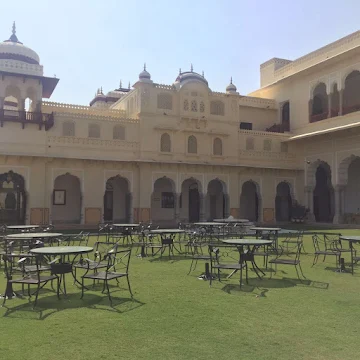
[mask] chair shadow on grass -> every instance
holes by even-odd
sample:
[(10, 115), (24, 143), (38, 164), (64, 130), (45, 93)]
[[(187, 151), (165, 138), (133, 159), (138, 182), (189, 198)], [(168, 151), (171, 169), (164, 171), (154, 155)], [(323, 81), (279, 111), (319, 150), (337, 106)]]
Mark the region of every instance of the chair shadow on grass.
[(21, 318), (35, 320), (44, 320), (53, 314), (70, 309), (87, 308), (97, 310), (108, 311), (121, 314), (130, 311), (134, 310), (144, 305), (144, 303), (130, 297), (130, 293), (127, 297), (121, 297), (115, 296), (117, 291), (121, 291), (126, 290), (115, 286), (108, 286), (111, 288), (117, 288), (117, 290), (111, 292), (112, 303), (111, 305), (106, 293), (102, 294), (101, 291), (100, 286), (95, 285), (91, 290), (95, 290), (99, 293), (85, 292), (83, 299), (80, 299), (80, 292), (67, 294), (67, 296), (61, 295), (59, 300), (55, 294), (46, 296), (43, 294), (50, 291), (41, 291), (35, 309), (33, 305), (34, 296), (28, 302), (12, 307), (9, 306), (13, 300), (7, 300), (3, 309), (7, 309), (6, 310), (2, 317)]
[(162, 255), (164, 256), (157, 255), (149, 259), (149, 262), (161, 262), (174, 263), (183, 260), (191, 260), (191, 258), (190, 256), (186, 256), (182, 254), (177, 254), (179, 255), (174, 255), (169, 257), (168, 255)]

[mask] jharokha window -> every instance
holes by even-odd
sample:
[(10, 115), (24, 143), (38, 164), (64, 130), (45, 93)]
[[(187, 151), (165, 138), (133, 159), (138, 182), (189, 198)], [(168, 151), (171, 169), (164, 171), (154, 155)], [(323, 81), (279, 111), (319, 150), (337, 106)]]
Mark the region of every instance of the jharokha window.
[(157, 108), (160, 109), (168, 110), (172, 110), (172, 96), (169, 94), (163, 93), (157, 95)]
[(91, 138), (100, 138), (100, 128), (98, 124), (89, 124), (88, 133), (88, 137)]
[(196, 100), (192, 100), (191, 103), (191, 110), (192, 112), (196, 112), (198, 111), (197, 104)]
[(113, 129), (113, 139), (116, 140), (125, 140), (125, 129), (124, 127), (120, 125), (115, 125)]
[(197, 154), (197, 140), (195, 136), (191, 135), (188, 139), (188, 153), (193, 154)]
[(171, 142), (170, 135), (167, 133), (165, 133), (161, 135), (160, 146), (160, 151), (163, 152), (171, 152)]
[(224, 116), (225, 111), (225, 107), (223, 102), (221, 101), (211, 101), (210, 106), (210, 113), (213, 115), (219, 115)]
[(63, 136), (75, 136), (75, 123), (71, 121), (66, 121), (65, 123), (64, 121), (62, 128)]
[(183, 106), (184, 110), (185, 111), (189, 111), (189, 101), (188, 100), (184, 100), (184, 108)]
[(222, 155), (223, 151), (222, 146), (222, 140), (219, 138), (215, 138), (213, 144), (213, 154), (216, 155), (220, 155), (218, 156)]

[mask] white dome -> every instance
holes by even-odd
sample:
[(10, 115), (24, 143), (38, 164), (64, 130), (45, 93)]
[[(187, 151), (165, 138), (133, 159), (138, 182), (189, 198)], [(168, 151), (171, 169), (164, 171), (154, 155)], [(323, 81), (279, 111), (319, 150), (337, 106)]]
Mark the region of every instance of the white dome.
[(26, 63), (39, 65), (40, 59), (37, 53), (31, 49), (23, 45), (18, 39), (16, 35), (15, 24), (13, 26), (13, 31), (11, 37), (5, 41), (0, 43), (0, 59), (10, 60), (21, 61)]
[(139, 75), (139, 80), (142, 81), (149, 81), (151, 80), (151, 76), (149, 72), (146, 69), (146, 64), (144, 64), (144, 68), (142, 72)]
[(232, 79), (232, 77), (230, 83), (226, 88), (226, 92), (229, 93), (236, 93), (237, 89), (235, 85), (233, 84)]
[(208, 87), (208, 83), (204, 76), (204, 74), (201, 75), (193, 71), (193, 67), (191, 64), (191, 70), (186, 72), (181, 72), (180, 68), (179, 74), (176, 79), (174, 84), (177, 88), (181, 88), (184, 85), (190, 82), (198, 82), (202, 83)]

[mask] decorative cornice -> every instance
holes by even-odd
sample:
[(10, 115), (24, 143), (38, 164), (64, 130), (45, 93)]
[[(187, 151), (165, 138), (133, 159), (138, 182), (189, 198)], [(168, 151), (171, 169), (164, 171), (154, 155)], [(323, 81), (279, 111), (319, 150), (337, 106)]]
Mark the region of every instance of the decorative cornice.
[(122, 140), (106, 140), (87, 138), (72, 137), (60, 136), (48, 136), (47, 139), (49, 144), (55, 144), (68, 145), (66, 144), (79, 145), (97, 146), (106, 147), (119, 147), (124, 148), (139, 149), (139, 142), (133, 142)]

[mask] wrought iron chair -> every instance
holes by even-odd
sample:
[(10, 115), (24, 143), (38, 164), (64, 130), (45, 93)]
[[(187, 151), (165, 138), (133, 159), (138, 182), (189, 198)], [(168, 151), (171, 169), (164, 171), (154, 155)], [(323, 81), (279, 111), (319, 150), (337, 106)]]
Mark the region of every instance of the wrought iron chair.
[[(191, 271), (195, 271), (198, 261), (209, 261), (210, 263), (211, 258), (209, 252), (208, 254), (208, 250), (205, 255), (203, 251), (203, 247), (204, 243), (202, 241), (202, 236), (197, 231), (193, 231), (188, 235), (189, 237), (188, 242), (186, 246), (189, 250), (191, 254), (191, 260), (190, 268), (188, 273), (189, 275)], [(208, 247), (208, 245), (206, 242), (206, 247)]]
[(338, 240), (333, 240), (331, 241), (326, 239), (320, 234), (313, 234), (312, 239), (314, 247), (314, 258), (312, 266), (314, 266), (317, 262), (320, 255), (323, 255), (323, 263), (325, 260), (327, 255), (334, 256), (335, 256), (336, 262), (336, 266), (340, 266), (340, 262), (341, 252), (337, 250)]
[(94, 273), (90, 273), (92, 261), (88, 259), (83, 259), (88, 263), (87, 268), (85, 273), (82, 277), (82, 292), (81, 299), (84, 295), (84, 280), (87, 279), (103, 281), (104, 283), (102, 293), (106, 289), (109, 300), (112, 305), (112, 299), (110, 293), (109, 285), (109, 281), (116, 280), (119, 284), (119, 279), (125, 277), (127, 280), (128, 288), (132, 298), (133, 296), (130, 285), (129, 276), (129, 266), (131, 255), (131, 249), (123, 249), (119, 250), (116, 246), (114, 249), (109, 251), (103, 260), (107, 260), (107, 265), (105, 270), (98, 272), (96, 269)]
[[(38, 256), (18, 254), (5, 254), (3, 256), (5, 264), (6, 284), (6, 289), (3, 301), (3, 307), (5, 304), (7, 297), (11, 298), (13, 294), (13, 289), (12, 285), (15, 284), (28, 285), (28, 289), (29, 299), (33, 295), (35, 295), (34, 308), (36, 306), (39, 292), (49, 281), (57, 280), (57, 295), (59, 299), (59, 277), (53, 274), (49, 275), (42, 275), (41, 265), (42, 267), (42, 258)], [(34, 293), (30, 292), (30, 285), (35, 285), (38, 287)], [(27, 263), (34, 264), (35, 261), (35, 265), (31, 265), (32, 270), (30, 272)]]
[[(220, 252), (220, 248), (222, 251), (226, 250), (229, 256), (229, 252), (233, 252), (234, 246), (222, 245), (215, 245), (209, 244), (210, 264), (210, 287), (212, 284), (213, 272), (216, 268), (218, 280), (221, 281), (220, 274), (220, 270), (232, 270), (233, 272), (240, 271), (240, 288), (242, 285), (242, 274), (244, 267), (246, 271), (246, 283), (248, 283), (248, 269), (246, 259), (240, 256), (240, 261), (237, 259), (237, 263), (233, 263), (221, 262), (222, 258), (226, 258)], [(236, 260), (235, 259), (230, 256), (230, 259)]]
[(277, 270), (277, 265), (290, 265), (295, 267), (299, 280), (302, 281), (299, 274), (298, 267), (299, 267), (301, 273), (304, 279), (306, 279), (306, 278), (303, 273), (300, 262), (300, 258), (302, 246), (302, 244), (300, 241), (297, 245), (295, 256), (292, 258), (286, 257), (288, 258), (284, 258), (284, 254), (288, 256), (290, 255), (285, 253), (283, 247), (280, 245), (278, 245), (277, 253), (275, 258), (270, 260), (268, 264), (271, 264), (271, 273), (270, 278), (272, 275), (272, 266), (274, 263), (275, 267), (275, 274)]

